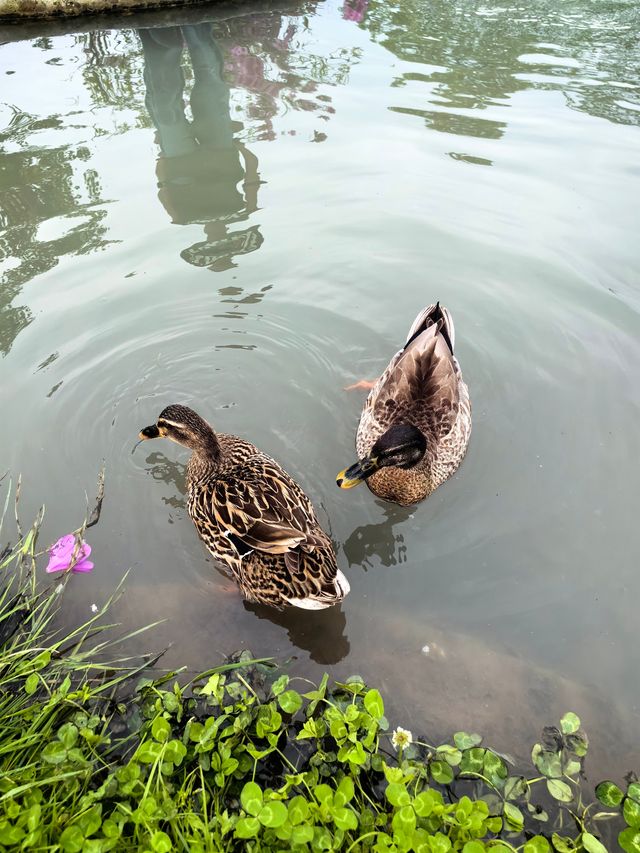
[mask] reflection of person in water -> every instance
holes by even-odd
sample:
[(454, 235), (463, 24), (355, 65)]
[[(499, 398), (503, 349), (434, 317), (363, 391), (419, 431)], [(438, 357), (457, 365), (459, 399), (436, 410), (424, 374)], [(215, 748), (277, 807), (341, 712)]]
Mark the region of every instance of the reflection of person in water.
[[(230, 118), (229, 89), (222, 76), (223, 62), (220, 51), (212, 36), (210, 24), (191, 25), (139, 30), (145, 61), (146, 106), (157, 130), (161, 154), (157, 163), (158, 197), (175, 224), (203, 223), (206, 239), (184, 250), (180, 256), (189, 263), (219, 271), (235, 266), (232, 257), (254, 251), (264, 242), (257, 225), (237, 231), (228, 231), (230, 224), (245, 221), (257, 208), (257, 191), (260, 183), (257, 158), (232, 136), (237, 126)], [(185, 43), (193, 66), (194, 81), (190, 100), (193, 119), (190, 123), (185, 114), (184, 96), (185, 80), (181, 64)], [(237, 189), (242, 180), (242, 191)]]

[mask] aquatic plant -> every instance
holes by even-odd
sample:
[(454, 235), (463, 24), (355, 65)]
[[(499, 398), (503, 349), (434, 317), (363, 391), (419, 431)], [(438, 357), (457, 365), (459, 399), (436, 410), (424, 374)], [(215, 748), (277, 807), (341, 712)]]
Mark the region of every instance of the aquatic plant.
[(640, 783), (630, 776), (625, 790), (609, 780), (595, 788), (603, 810), (586, 798), (582, 772), (589, 743), (576, 714), (568, 713), (533, 746), (534, 776), (521, 775), (510, 758), (485, 747), (479, 734), (457, 731), (449, 743), (429, 744), (399, 726), (390, 734), (382, 695), (357, 676), (330, 685), (326, 674), (318, 686), (291, 677), (267, 660), (256, 660), (246, 651), (232, 656), (227, 663), (187, 681), (176, 672), (157, 674), (149, 658), (105, 660), (114, 652), (114, 626), (103, 622), (108, 605), (70, 633), (56, 629), (55, 615), (73, 573), (66, 572), (60, 585), (39, 590), (35, 583), (36, 541), (41, 515), (29, 532), (0, 555), (0, 848), (7, 850), (60, 850), (66, 853), (101, 853), (105, 851), (323, 851), (327, 850), (430, 853), (498, 851), (603, 853), (615, 838), (626, 853), (640, 853)]

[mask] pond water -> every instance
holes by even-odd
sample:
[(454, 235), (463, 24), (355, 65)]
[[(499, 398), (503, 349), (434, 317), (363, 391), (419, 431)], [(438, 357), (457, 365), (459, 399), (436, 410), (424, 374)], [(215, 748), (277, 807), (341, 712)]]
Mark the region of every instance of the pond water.
[[(101, 522), (89, 532), (96, 569), (68, 585), (63, 613), (70, 622), (87, 617), (132, 567), (115, 615), (128, 629), (159, 619), (165, 623), (137, 642), (152, 650), (171, 642), (165, 663), (204, 669), (238, 647), (292, 662), (292, 670), (316, 679), (327, 667), (336, 678), (357, 671), (384, 689), (396, 722), (446, 734), (469, 725), (485, 731), (496, 746), (518, 752), (567, 709), (581, 714), (613, 770), (640, 769), (638, 423), (640, 416), (640, 63), (638, 6), (631, 0), (509, 3), (435, 0), (318, 2), (205, 7), (106, 22), (98, 19), (2, 30), (0, 53), (0, 469), (23, 474), (23, 519), (46, 503), (43, 545), (78, 525), (105, 459), (106, 495)], [(210, 561), (187, 516), (184, 500), (184, 450), (165, 441), (134, 447), (138, 431), (171, 402), (187, 402), (222, 431), (240, 433), (277, 458), (307, 491), (334, 539), (353, 592), (340, 607), (320, 613), (283, 612), (247, 605)], [(343, 387), (378, 374), (401, 343), (418, 309), (440, 299), (456, 322), (457, 351), (474, 405), (474, 429), (467, 457), (456, 475), (423, 504), (407, 510), (375, 500), (365, 487), (340, 492), (333, 477), (354, 459), (353, 438), (364, 395)]]

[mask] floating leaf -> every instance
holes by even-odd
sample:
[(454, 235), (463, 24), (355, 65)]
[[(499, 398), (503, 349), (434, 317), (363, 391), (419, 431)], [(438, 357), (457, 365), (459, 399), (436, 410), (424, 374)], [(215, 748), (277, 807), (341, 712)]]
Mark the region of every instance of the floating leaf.
[(453, 778), (453, 771), (451, 767), (448, 763), (440, 761), (432, 761), (429, 766), (430, 771), (435, 781), (441, 784), (448, 784), (452, 782)]
[(571, 853), (576, 849), (573, 840), (568, 837), (563, 837), (554, 832), (552, 836), (552, 842), (554, 849), (560, 853)]
[(473, 804), (469, 797), (463, 796), (460, 800), (455, 810), (456, 819), (461, 822), (468, 818), (473, 810)]
[(524, 777), (520, 776), (521, 777), (510, 777), (506, 780), (504, 788), (504, 795), (506, 799), (518, 799), (523, 796), (528, 790), (528, 782)]
[(595, 836), (588, 832), (583, 832), (581, 838), (582, 844), (585, 850), (589, 853), (607, 853), (607, 849)]
[(264, 803), (258, 815), (259, 822), (264, 826), (272, 828), (277, 828), (283, 825), (287, 819), (288, 814), (286, 806), (280, 801), (274, 800)]
[(274, 682), (271, 688), (273, 695), (277, 696), (285, 690), (288, 685), (289, 681), (289, 675), (283, 674)]
[(571, 802), (573, 798), (573, 794), (570, 786), (566, 783), (557, 779), (547, 779), (547, 788), (550, 794), (556, 799), (563, 802)]
[(416, 826), (416, 816), (413, 808), (409, 805), (407, 805), (397, 811), (394, 816), (392, 822), (393, 829), (397, 832), (399, 831), (406, 834), (412, 833)]
[(569, 712), (563, 716), (560, 722), (562, 732), (565, 734), (572, 734), (578, 731), (581, 724), (579, 717), (574, 712)]
[(76, 745), (79, 735), (78, 728), (72, 723), (67, 723), (61, 726), (57, 733), (57, 737), (68, 751)]
[(390, 783), (386, 789), (386, 796), (391, 804), (397, 807), (401, 807), (411, 803), (411, 798), (404, 785), (399, 783)]
[(141, 762), (147, 764), (151, 764), (158, 760), (162, 748), (159, 743), (152, 741), (146, 741), (141, 744), (136, 753), (136, 758)]
[(602, 781), (595, 789), (596, 796), (601, 803), (608, 807), (618, 807), (622, 801), (624, 795), (622, 790), (617, 785), (610, 781)]
[(640, 804), (634, 800), (628, 797), (624, 799), (623, 810), (623, 816), (629, 827), (636, 828), (640, 828)]
[(618, 836), (618, 842), (621, 848), (628, 853), (640, 853), (640, 831), (630, 827), (621, 832)]
[(566, 762), (564, 770), (565, 775), (569, 776), (573, 776), (577, 775), (580, 771), (582, 766), (580, 762), (575, 760), (570, 759)]
[(462, 752), (457, 748), (447, 744), (445, 744), (438, 747), (436, 751), (438, 758), (444, 758), (450, 766), (454, 767), (459, 765), (462, 758)]
[(39, 681), (39, 677), (37, 673), (31, 673), (27, 678), (25, 682), (24, 690), (27, 695), (33, 695), (36, 691), (38, 687)]
[(485, 752), (484, 748), (479, 748), (470, 748), (463, 751), (462, 759), (460, 765), (460, 773), (466, 773), (471, 772), (476, 773), (480, 773), (483, 768)]
[(351, 809), (344, 807), (334, 809), (333, 814), (333, 818), (334, 822), (338, 828), (344, 831), (355, 830), (358, 826), (358, 819), (355, 813)]
[(482, 741), (482, 737), (479, 735), (474, 733), (470, 734), (462, 731), (454, 733), (454, 742), (457, 748), (461, 750), (469, 749), (480, 745)]
[(292, 842), (299, 845), (306, 844), (313, 840), (314, 832), (314, 827), (307, 825), (300, 826), (294, 826), (291, 837)]
[(364, 705), (366, 710), (374, 719), (378, 720), (382, 718), (384, 714), (384, 704), (381, 695), (378, 690), (372, 689), (367, 691), (364, 697)]
[(488, 831), (496, 835), (497, 835), (501, 832), (503, 825), (503, 821), (501, 817), (496, 816), (485, 819), (485, 825)]
[(519, 830), (524, 826), (524, 816), (518, 807), (511, 803), (505, 801), (504, 806), (504, 816), (508, 824), (512, 827)]
[(151, 838), (151, 847), (158, 853), (169, 853), (172, 851), (173, 847), (170, 837), (163, 831), (155, 831)]
[(300, 824), (305, 821), (309, 813), (309, 807), (307, 801), (300, 795), (298, 795), (288, 802), (288, 818), (290, 823), (294, 826)]
[(329, 807), (333, 802), (333, 790), (326, 784), (321, 784), (316, 786), (313, 792), (318, 802), (324, 806)]
[(67, 750), (61, 742), (57, 741), (52, 741), (46, 745), (42, 751), (41, 755), (44, 761), (51, 764), (59, 764), (65, 761), (67, 757)]
[(160, 716), (155, 718), (152, 724), (151, 731), (153, 738), (157, 741), (163, 743), (170, 737), (171, 729), (167, 720), (163, 717)]
[(627, 796), (636, 802), (640, 804), (640, 782), (632, 782), (628, 787), (627, 792)]
[(249, 815), (257, 816), (262, 808), (263, 798), (263, 794), (259, 785), (251, 781), (245, 784), (242, 790), (240, 799), (243, 808)]
[(430, 838), (431, 847), (430, 848), (431, 853), (447, 853), (451, 848), (451, 843), (448, 837), (439, 832)]
[[(177, 765), (181, 764), (187, 753), (187, 748), (180, 740), (174, 739), (166, 744), (163, 756), (164, 761)], [(227, 762), (223, 762), (223, 768), (226, 775), (230, 775), (237, 766), (237, 761), (232, 759)], [(235, 765), (230, 769), (231, 763), (235, 761)]]
[(427, 789), (419, 794), (413, 801), (413, 807), (418, 817), (428, 817), (437, 806), (441, 806), (443, 801), (440, 792), (433, 789)]
[(548, 853), (551, 849), (551, 848), (547, 839), (540, 835), (536, 835), (527, 841), (524, 846), (524, 853)]
[(293, 690), (288, 690), (278, 695), (278, 702), (283, 711), (288, 714), (294, 714), (299, 710), (302, 705), (302, 699), (299, 693)]
[(549, 778), (559, 778), (562, 774), (562, 770), (561, 757), (559, 753), (544, 750), (540, 750), (534, 758), (534, 762), (541, 774)]
[(61, 834), (58, 841), (60, 846), (65, 853), (79, 853), (83, 848), (85, 840), (84, 835), (78, 826), (69, 826)]
[(549, 817), (547, 812), (540, 806), (527, 803), (527, 808), (532, 818), (539, 821), (548, 821)]
[(353, 799), (355, 792), (353, 780), (348, 776), (344, 776), (339, 784), (336, 792), (334, 795), (334, 804), (337, 806), (341, 806), (345, 805)]
[(483, 773), (495, 787), (501, 787), (508, 775), (508, 771), (506, 765), (499, 756), (489, 750), (486, 750), (483, 765)]
[(579, 757), (583, 757), (586, 755), (588, 748), (588, 740), (586, 735), (581, 731), (566, 736), (566, 741), (567, 747)]
[(236, 824), (235, 833), (236, 837), (244, 839), (256, 837), (260, 829), (260, 823), (256, 817), (247, 817), (245, 818), (240, 818)]
[(484, 853), (485, 849), (485, 845), (478, 841), (467, 841), (462, 849), (462, 853)]
[(96, 832), (100, 827), (102, 823), (102, 809), (100, 805), (95, 805), (78, 818), (77, 823), (78, 826), (82, 831), (86, 838)]

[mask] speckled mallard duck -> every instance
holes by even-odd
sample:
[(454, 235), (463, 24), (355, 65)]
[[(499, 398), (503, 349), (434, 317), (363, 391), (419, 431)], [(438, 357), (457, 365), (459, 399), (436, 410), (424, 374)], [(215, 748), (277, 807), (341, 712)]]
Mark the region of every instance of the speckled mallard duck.
[(170, 405), (162, 411), (155, 424), (140, 431), (140, 439), (166, 437), (193, 450), (187, 468), (188, 510), (198, 533), (213, 556), (228, 567), (246, 599), (280, 608), (291, 605), (307, 609), (321, 609), (336, 604), (349, 593), (349, 583), (337, 564), (331, 541), (318, 522), (311, 502), (297, 483), (273, 460), (249, 442), (233, 435), (216, 433), (208, 423), (191, 409), (181, 405)]
[(374, 494), (386, 500), (407, 505), (423, 500), (456, 471), (466, 452), (471, 430), (471, 408), (467, 386), (463, 380), (458, 362), (454, 354), (454, 325), (449, 311), (438, 304), (427, 307), (419, 313), (409, 331), (407, 341), (375, 383), (358, 383), (356, 387), (372, 387), (364, 407), (357, 430), (356, 450), (360, 460), (337, 476), (337, 485), (348, 489), (364, 480)]

